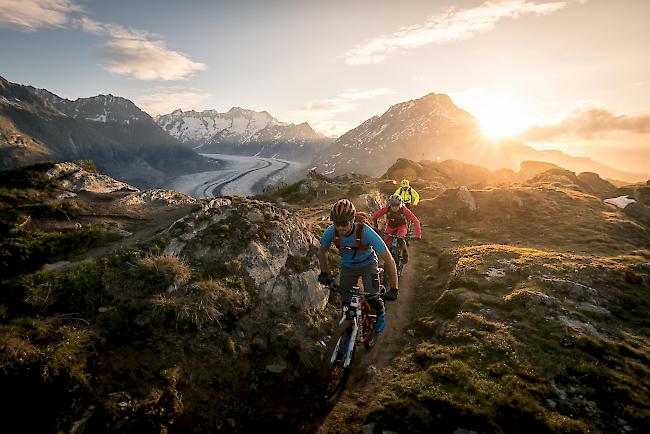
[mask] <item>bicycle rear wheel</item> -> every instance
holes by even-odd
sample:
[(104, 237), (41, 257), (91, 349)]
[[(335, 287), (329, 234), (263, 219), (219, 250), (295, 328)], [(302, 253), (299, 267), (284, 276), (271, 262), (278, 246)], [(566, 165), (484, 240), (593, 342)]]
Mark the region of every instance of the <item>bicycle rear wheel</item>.
[(349, 342), (351, 331), (352, 321), (348, 320), (339, 325), (328, 343), (321, 365), (321, 374), (323, 390), (322, 389), (321, 398), (324, 405), (330, 407), (336, 403), (343, 391), (348, 380), (354, 356), (354, 346), (352, 347), (351, 364), (347, 367), (343, 367), (345, 346)]

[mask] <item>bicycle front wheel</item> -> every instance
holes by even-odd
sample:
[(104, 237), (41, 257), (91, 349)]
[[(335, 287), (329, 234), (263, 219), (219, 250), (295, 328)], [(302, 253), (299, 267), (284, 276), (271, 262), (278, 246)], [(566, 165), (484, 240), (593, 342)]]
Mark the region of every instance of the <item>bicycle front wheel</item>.
[(378, 334), (375, 329), (375, 321), (368, 321), (368, 329), (364, 335), (364, 340), (366, 349), (369, 350), (373, 348), (377, 342)]
[(324, 404), (329, 407), (333, 406), (338, 400), (344, 389), (349, 377), (354, 356), (354, 346), (352, 347), (351, 362), (348, 367), (344, 367), (345, 352), (351, 338), (352, 321), (348, 320), (339, 325), (329, 341), (322, 361), (321, 370), (321, 376), (323, 384), (323, 388), (321, 396)]
[(398, 248), (394, 248), (390, 250), (393, 257), (396, 264), (396, 265), (398, 276), (401, 276), (402, 269), (403, 263), (402, 265), (402, 260), (400, 252)]

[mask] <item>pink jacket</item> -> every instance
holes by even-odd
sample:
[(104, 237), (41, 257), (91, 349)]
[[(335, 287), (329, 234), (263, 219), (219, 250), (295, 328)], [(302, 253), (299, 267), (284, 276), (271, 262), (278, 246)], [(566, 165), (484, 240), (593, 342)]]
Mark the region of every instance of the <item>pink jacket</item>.
[[(417, 217), (406, 207), (402, 207), (401, 210), (403, 214), (408, 218), (415, 227), (415, 238), (421, 238), (421, 226), (419, 221)], [(385, 206), (373, 214), (372, 218), (374, 226), (376, 227), (378, 218), (385, 215), (389, 212), (389, 206)]]

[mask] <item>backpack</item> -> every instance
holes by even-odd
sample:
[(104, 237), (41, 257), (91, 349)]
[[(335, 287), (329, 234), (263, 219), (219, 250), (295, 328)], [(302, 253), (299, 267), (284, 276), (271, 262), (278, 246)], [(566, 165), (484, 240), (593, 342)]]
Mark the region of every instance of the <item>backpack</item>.
[[(370, 222), (365, 213), (357, 212), (353, 220), (355, 224), (355, 246), (345, 246), (342, 248), (350, 250), (355, 250), (355, 255), (357, 250), (367, 250), (369, 247), (362, 241), (363, 233), (364, 229), (366, 225), (370, 226)], [(334, 227), (334, 243), (337, 249), (341, 250), (340, 235)]]
[(388, 226), (393, 228), (401, 226), (408, 223), (408, 221), (404, 213), (403, 208), (400, 208), (400, 211), (398, 215), (396, 215), (389, 209), (386, 214), (386, 218), (388, 222)]

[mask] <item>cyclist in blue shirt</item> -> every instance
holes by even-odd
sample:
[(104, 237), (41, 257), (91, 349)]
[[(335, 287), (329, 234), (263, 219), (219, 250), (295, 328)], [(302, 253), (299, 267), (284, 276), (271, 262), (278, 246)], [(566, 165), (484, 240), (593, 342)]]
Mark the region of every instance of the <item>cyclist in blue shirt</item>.
[(388, 300), (396, 300), (398, 293), (398, 283), (396, 266), (394, 260), (382, 238), (369, 226), (362, 221), (355, 221), (356, 210), (352, 202), (347, 199), (341, 199), (332, 206), (330, 213), (330, 218), (333, 223), (325, 231), (320, 241), (319, 258), (321, 272), (318, 278), (320, 284), (327, 285), (331, 283), (328, 264), (327, 253), (333, 242), (338, 247), (341, 260), (340, 285), (343, 290), (343, 303), (350, 303), (350, 295), (345, 291), (351, 291), (361, 276), (363, 280), (364, 291), (371, 296), (366, 298), (378, 315), (376, 325), (377, 332), (381, 332), (384, 327), (384, 306), (382, 300), (371, 295), (377, 293), (379, 289), (378, 257), (383, 260), (389, 279), (391, 289), (387, 292), (384, 298)]

